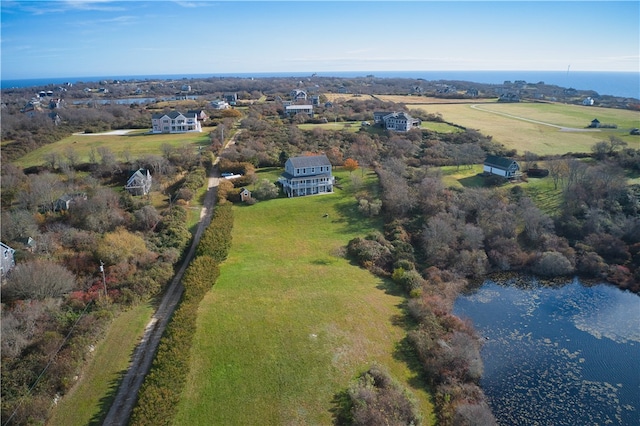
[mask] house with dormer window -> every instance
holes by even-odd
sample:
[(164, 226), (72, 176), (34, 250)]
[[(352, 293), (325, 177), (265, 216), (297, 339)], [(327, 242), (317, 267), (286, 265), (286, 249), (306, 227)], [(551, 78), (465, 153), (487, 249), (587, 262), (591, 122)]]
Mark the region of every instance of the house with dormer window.
[(325, 154), (313, 156), (291, 157), (285, 162), (285, 171), (280, 177), (279, 181), (288, 197), (295, 197), (328, 193), (332, 193), (335, 180), (332, 174), (332, 166)]
[(182, 113), (179, 111), (173, 111), (169, 113), (157, 113), (152, 115), (152, 133), (175, 133), (198, 132), (202, 132), (201, 124), (197, 112), (193, 111)]

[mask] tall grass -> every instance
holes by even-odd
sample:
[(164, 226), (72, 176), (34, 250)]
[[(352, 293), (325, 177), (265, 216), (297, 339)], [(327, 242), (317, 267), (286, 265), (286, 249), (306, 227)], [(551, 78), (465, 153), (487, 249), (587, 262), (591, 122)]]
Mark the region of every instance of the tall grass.
[(205, 298), (200, 307), (187, 386), (175, 419), (175, 424), (330, 424), (334, 397), (374, 361), (386, 366), (396, 378), (414, 389), (427, 419), (431, 411), (429, 397), (405, 363), (397, 359), (396, 349), (405, 332), (398, 322), (402, 317), (402, 298), (388, 291), (388, 283), (353, 265), (339, 254), (350, 239), (380, 228), (380, 222), (360, 217), (348, 185), (348, 174), (341, 174), (344, 189), (330, 195), (266, 201), (250, 206), (236, 206), (232, 248), (216, 286)]

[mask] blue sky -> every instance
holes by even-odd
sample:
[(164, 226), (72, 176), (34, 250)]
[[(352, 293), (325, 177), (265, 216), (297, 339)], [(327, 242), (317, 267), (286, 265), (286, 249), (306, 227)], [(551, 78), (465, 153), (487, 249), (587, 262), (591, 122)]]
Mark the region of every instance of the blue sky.
[(54, 77), (129, 75), (355, 71), (476, 70), (565, 70), (569, 67), (574, 71), (640, 71), (640, 1), (554, 1), (445, 1), (337, 1), (107, 1), (21, 1), (1, 0), (1, 74), (3, 79)]

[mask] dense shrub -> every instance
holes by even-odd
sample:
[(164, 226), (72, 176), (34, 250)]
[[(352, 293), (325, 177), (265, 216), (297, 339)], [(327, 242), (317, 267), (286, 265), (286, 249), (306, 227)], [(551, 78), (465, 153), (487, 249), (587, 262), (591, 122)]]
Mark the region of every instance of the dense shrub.
[(347, 252), (349, 256), (355, 260), (362, 266), (368, 268), (375, 267), (384, 269), (388, 267), (392, 261), (391, 244), (380, 235), (371, 235), (365, 238), (356, 237), (350, 241), (347, 246)]
[(422, 420), (413, 396), (400, 386), (388, 373), (378, 366), (373, 366), (356, 379), (347, 391), (343, 403), (336, 416), (336, 424), (341, 425), (365, 426), (374, 425), (420, 425)]
[(535, 273), (544, 277), (551, 277), (564, 276), (572, 273), (574, 269), (569, 260), (561, 253), (553, 251), (549, 251), (543, 253), (538, 260), (533, 266), (532, 268)]
[(211, 224), (204, 232), (196, 251), (196, 256), (209, 256), (219, 263), (225, 260), (231, 246), (231, 234), (233, 226), (233, 212), (231, 203), (225, 203), (217, 206), (214, 212)]
[(58, 298), (70, 292), (75, 287), (76, 281), (75, 275), (65, 268), (54, 262), (49, 260), (34, 260), (17, 265), (11, 272), (7, 284), (2, 289), (2, 296), (3, 302), (10, 300), (26, 300), (33, 299), (42, 300), (46, 298)]

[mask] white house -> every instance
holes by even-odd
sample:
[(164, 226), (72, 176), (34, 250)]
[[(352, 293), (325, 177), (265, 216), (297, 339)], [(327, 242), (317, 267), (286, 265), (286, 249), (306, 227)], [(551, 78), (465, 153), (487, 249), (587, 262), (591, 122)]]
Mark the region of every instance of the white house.
[(149, 170), (145, 169), (139, 169), (131, 175), (126, 184), (125, 188), (130, 194), (135, 195), (146, 195), (150, 192), (152, 183), (152, 178)]
[(175, 133), (198, 132), (202, 132), (201, 125), (196, 112), (182, 113), (178, 111), (173, 111), (169, 113), (158, 113), (152, 115), (152, 133)]
[(287, 160), (285, 164), (285, 171), (281, 176), (279, 180), (283, 187), (285, 193), (290, 197), (294, 197), (326, 193), (332, 193), (335, 179), (332, 175), (332, 166), (328, 158), (324, 155), (310, 156), (292, 157)]
[(295, 101), (302, 100), (306, 100), (307, 98), (307, 94), (305, 91), (299, 90), (293, 90), (290, 94), (291, 98)]
[(487, 174), (498, 175), (507, 178), (514, 178), (520, 176), (520, 167), (518, 163), (514, 160), (503, 157), (496, 156), (492, 155), (488, 155), (485, 160), (483, 167), (484, 172)]
[(14, 257), (15, 250), (5, 244), (0, 242), (0, 249), (2, 253), (2, 257), (0, 259), (0, 275), (3, 276), (8, 272), (15, 266), (15, 262)]
[(228, 103), (226, 101), (222, 100), (215, 100), (211, 102), (211, 106), (215, 109), (220, 109), (218, 110), (226, 109), (230, 107)]
[(288, 116), (297, 115), (295, 114), (302, 113), (309, 115), (307, 116), (313, 117), (313, 106), (311, 105), (289, 105), (285, 106), (285, 114)]

